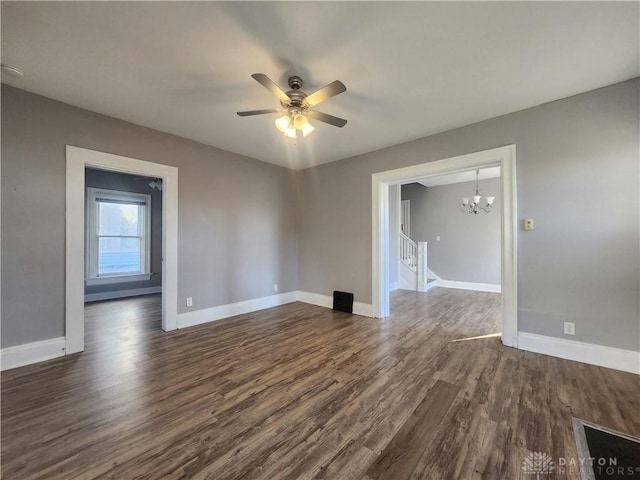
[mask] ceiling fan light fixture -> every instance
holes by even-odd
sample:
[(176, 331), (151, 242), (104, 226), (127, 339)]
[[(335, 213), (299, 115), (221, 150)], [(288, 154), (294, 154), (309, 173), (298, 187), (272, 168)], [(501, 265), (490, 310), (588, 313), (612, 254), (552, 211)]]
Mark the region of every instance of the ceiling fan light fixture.
[(299, 130), (304, 130), (304, 126), (305, 128), (309, 123), (307, 117), (301, 114), (299, 114), (294, 117), (293, 124), (294, 122), (294, 127)]
[(316, 129), (311, 125), (306, 117), (299, 113), (294, 113), (292, 114), (287, 114), (280, 117), (275, 120), (275, 124), (277, 128), (285, 137), (294, 139), (297, 138), (297, 130), (300, 130), (304, 138)]
[(285, 133), (287, 129), (288, 129), (291, 122), (291, 118), (287, 115), (283, 115), (275, 120), (275, 124), (279, 131), (283, 133)]
[(301, 128), (303, 136), (304, 137), (305, 137), (314, 131), (315, 129), (312, 125), (307, 122), (305, 126)]

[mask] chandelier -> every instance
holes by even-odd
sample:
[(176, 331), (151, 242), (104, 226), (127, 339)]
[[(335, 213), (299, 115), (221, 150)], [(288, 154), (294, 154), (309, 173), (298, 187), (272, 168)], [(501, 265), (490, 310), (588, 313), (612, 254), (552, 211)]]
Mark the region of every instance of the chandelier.
[(476, 183), (475, 194), (471, 198), (467, 197), (462, 197), (462, 205), (460, 209), (463, 213), (478, 214), (481, 210), (489, 214), (492, 210), (492, 207), (495, 197), (491, 196), (487, 196), (485, 201), (481, 203), (482, 197), (480, 193), (478, 184), (479, 170), (476, 170)]
[(286, 137), (295, 139), (297, 136), (297, 130), (300, 130), (304, 138), (316, 129), (309, 123), (309, 122), (307, 117), (297, 108), (291, 107), (286, 114), (281, 116), (275, 120), (275, 124), (278, 130), (283, 133)]

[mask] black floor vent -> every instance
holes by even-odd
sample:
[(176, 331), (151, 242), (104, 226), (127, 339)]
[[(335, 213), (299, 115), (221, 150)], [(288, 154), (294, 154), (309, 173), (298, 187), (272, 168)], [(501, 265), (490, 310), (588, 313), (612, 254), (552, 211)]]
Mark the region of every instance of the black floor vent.
[(353, 313), (353, 305), (354, 297), (353, 293), (344, 292), (338, 291), (333, 291), (333, 309), (349, 313)]
[(577, 451), (580, 461), (575, 465), (579, 470), (581, 480), (613, 480), (640, 479), (640, 439), (618, 432), (575, 418), (573, 420)]

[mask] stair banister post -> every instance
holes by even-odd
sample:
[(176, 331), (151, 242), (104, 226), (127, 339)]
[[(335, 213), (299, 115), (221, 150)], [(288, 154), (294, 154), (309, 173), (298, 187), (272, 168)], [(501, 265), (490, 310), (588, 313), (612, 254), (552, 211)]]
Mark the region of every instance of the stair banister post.
[(427, 259), (427, 242), (418, 242), (417, 268), (418, 280), (418, 291), (427, 291), (428, 274)]

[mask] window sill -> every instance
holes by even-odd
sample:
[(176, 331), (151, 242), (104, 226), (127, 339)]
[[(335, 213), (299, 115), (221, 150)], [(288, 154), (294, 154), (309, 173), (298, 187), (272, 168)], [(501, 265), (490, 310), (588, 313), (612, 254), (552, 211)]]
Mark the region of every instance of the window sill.
[(94, 285), (99, 285), (121, 283), (131, 282), (142, 281), (150, 280), (152, 274), (149, 273), (145, 274), (120, 275), (85, 278), (85, 283), (87, 286)]

